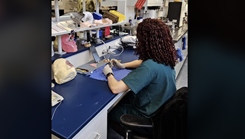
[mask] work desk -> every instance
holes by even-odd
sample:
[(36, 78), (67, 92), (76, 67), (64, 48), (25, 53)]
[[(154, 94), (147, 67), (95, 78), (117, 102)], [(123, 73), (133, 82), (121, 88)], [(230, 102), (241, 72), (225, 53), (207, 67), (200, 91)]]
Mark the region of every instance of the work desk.
[[(53, 134), (60, 138), (64, 138), (68, 139), (72, 138), (99, 112), (113, 99), (116, 95), (112, 93), (108, 86), (107, 82), (103, 81), (99, 81), (86, 76), (85, 75), (77, 74), (77, 76), (71, 81), (61, 85), (55, 84), (53, 90), (59, 94), (64, 97), (64, 101), (61, 104), (57, 109), (55, 113), (54, 117), (52, 121), (52, 134)], [(120, 59), (123, 63), (128, 62), (139, 58), (133, 54), (135, 50), (125, 50), (121, 55), (113, 58)], [(52, 108), (52, 115), (54, 111), (57, 106)], [(99, 127), (99, 122), (98, 125)]]
[[(87, 137), (91, 132), (88, 128), (92, 129), (99, 128), (104, 130), (100, 132), (106, 133), (99, 139), (106, 139), (107, 123), (107, 114), (110, 110), (125, 94), (124, 92), (116, 95), (112, 93), (108, 86), (107, 82), (103, 81), (99, 81), (86, 76), (84, 75), (78, 74), (73, 80), (61, 85), (55, 84), (53, 90), (65, 98), (57, 109), (55, 113), (54, 117), (52, 121), (52, 134), (60, 138), (66, 139), (77, 138), (81, 138), (88, 139), (93, 138), (98, 136), (95, 133), (92, 137)], [(113, 58), (119, 59), (123, 63), (138, 59), (138, 56), (134, 56), (134, 50), (125, 50), (122, 54), (118, 56), (111, 56), (110, 59)], [(180, 71), (184, 61), (177, 64), (175, 68), (177, 78), (179, 71)], [(187, 56), (188, 52), (187, 49), (183, 51), (184, 56)], [(180, 37), (179, 40), (175, 45), (181, 45)], [(54, 111), (57, 106), (52, 108), (52, 115)], [(101, 127), (102, 124), (106, 126)], [(102, 117), (101, 119), (97, 117)]]

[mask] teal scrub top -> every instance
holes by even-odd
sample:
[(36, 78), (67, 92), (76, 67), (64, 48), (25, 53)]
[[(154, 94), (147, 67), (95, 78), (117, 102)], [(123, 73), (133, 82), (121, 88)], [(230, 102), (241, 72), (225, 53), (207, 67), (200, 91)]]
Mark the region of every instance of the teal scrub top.
[(163, 64), (160, 64), (156, 62), (151, 59), (147, 59), (149, 60), (144, 61), (140, 66), (131, 72), (125, 77), (121, 80), (134, 92), (134, 98), (131, 99), (131, 101), (133, 108), (134, 109), (146, 117), (151, 117), (161, 106), (163, 104), (176, 92), (175, 74), (175, 70), (170, 67)]

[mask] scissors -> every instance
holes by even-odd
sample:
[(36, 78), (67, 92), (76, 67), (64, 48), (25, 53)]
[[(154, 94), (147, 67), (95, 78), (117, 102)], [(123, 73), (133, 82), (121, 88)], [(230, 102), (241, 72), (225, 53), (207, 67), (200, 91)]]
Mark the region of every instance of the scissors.
[(89, 72), (89, 70), (81, 68), (76, 68), (76, 70), (83, 72)]

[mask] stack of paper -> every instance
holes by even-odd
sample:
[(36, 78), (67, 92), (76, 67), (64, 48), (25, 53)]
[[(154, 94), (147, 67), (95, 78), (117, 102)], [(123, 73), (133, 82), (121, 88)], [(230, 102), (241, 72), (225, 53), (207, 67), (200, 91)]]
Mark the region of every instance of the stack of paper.
[(57, 33), (67, 32), (67, 30), (63, 27), (53, 22), (52, 23), (52, 34)]

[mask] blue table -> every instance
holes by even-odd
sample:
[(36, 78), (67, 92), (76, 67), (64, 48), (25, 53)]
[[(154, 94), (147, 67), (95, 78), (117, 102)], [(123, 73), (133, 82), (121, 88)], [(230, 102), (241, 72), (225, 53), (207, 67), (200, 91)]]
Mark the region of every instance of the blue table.
[[(57, 137), (69, 139), (73, 137), (99, 112), (113, 99), (116, 95), (112, 93), (108, 86), (107, 82), (95, 80), (83, 75), (77, 74), (77, 76), (71, 81), (61, 85), (55, 84), (53, 90), (64, 97), (64, 101), (61, 104), (57, 109), (55, 113), (54, 117), (52, 121), (52, 134), (56, 135)], [(122, 63), (127, 62), (138, 59), (138, 57), (134, 55), (134, 50), (126, 50), (119, 56), (111, 56), (111, 58), (115, 58), (121, 60)], [(57, 106), (52, 108), (52, 115), (54, 110)]]

